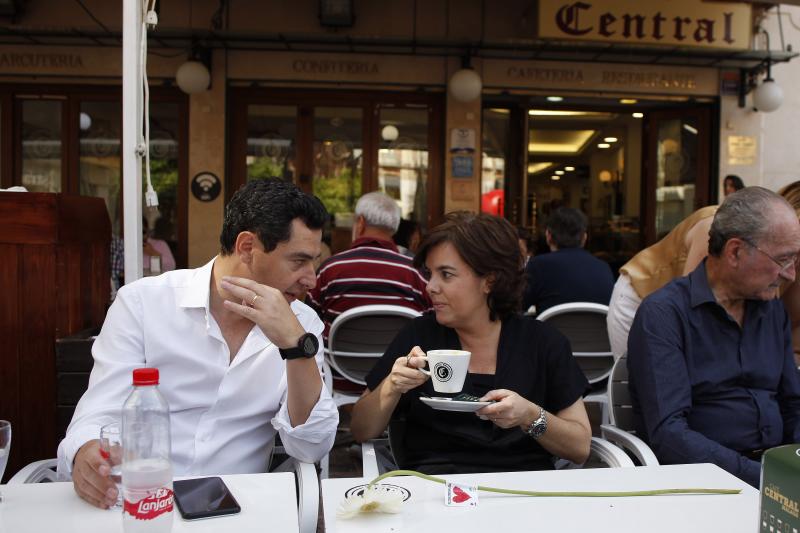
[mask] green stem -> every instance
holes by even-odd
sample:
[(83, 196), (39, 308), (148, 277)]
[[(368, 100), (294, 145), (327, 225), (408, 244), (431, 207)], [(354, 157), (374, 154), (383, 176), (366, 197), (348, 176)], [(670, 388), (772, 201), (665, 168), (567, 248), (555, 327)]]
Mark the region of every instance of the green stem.
[[(660, 489), (636, 491), (585, 492), (553, 491), (532, 491), (496, 488), (478, 485), (478, 490), (505, 494), (538, 497), (627, 497), (650, 496), (673, 494), (741, 494), (741, 489), (714, 489), (704, 488)], [(380, 475), (369, 483), (367, 490), (371, 489), (375, 484), (389, 477), (408, 475), (414, 476), (437, 483), (444, 484), (447, 480), (411, 470), (395, 470)]]

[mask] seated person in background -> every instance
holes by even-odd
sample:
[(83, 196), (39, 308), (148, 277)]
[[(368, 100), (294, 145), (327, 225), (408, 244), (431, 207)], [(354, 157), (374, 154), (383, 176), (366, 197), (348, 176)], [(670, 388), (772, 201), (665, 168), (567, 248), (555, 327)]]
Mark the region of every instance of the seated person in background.
[(674, 278), (686, 275), (693, 271), (708, 253), (708, 233), (717, 206), (708, 206), (695, 211), (680, 223), (658, 242), (638, 253), (620, 268), (620, 274), (614, 286), (609, 305), (607, 324), (611, 348), (615, 358), (621, 357), (627, 350), (628, 334), (635, 315), (642, 299), (659, 289)]
[(392, 238), (400, 222), (401, 209), (395, 200), (380, 192), (371, 192), (362, 196), (356, 204), (352, 246), (348, 249), (332, 256), (320, 266), (315, 286), (309, 293), (311, 304), (318, 311), (325, 325), (325, 339), (334, 320), (343, 312), (358, 306), (378, 304), (398, 305), (422, 312), (430, 309), (430, 300), (425, 291), (426, 279), (412, 264), (412, 259), (398, 252)]
[(583, 248), (587, 238), (587, 218), (580, 210), (560, 206), (546, 221), (546, 240), (551, 253), (534, 257), (528, 263), (526, 268), (528, 285), (523, 301), (523, 310), (527, 310), (533, 305), (537, 314), (555, 305), (574, 302), (590, 302), (608, 305), (614, 282), (613, 275), (608, 264), (593, 256)]
[(795, 279), (800, 242), (800, 223), (792, 207), (777, 194), (759, 187), (749, 187), (730, 195), (718, 209), (711, 225), (708, 256), (689, 276), (676, 279), (646, 298), (639, 308), (630, 333), (628, 347), (629, 380), (634, 409), (647, 440), (660, 461), (666, 464), (711, 462), (758, 488), (760, 473), (760, 456), (766, 449), (783, 444), (800, 442), (800, 377), (792, 354), (789, 318), (776, 295), (781, 283)]
[(401, 219), (398, 228), (393, 237), (393, 239), (399, 251), (403, 254), (413, 258), (415, 253), (418, 248), (421, 238), (421, 231), (418, 223), (413, 220)]
[(535, 242), (532, 233), (525, 227), (518, 226), (516, 229), (518, 238), (519, 247), (523, 257), (523, 265), (527, 266), (529, 260), (533, 257), (535, 249)]
[[(363, 441), (381, 435), (392, 417), (405, 420), (401, 468), (412, 468), (429, 474), (553, 469), (553, 455), (581, 464), (589, 457), (591, 430), (581, 398), (589, 384), (572, 357), (569, 342), (551, 326), (518, 313), (523, 282), (522, 261), (515, 230), (508, 221), (489, 214), (453, 213), (426, 237), (414, 260), (431, 273), (427, 288), (436, 312), (417, 318), (401, 331), (366, 378), (368, 388), (353, 408), (351, 430), (356, 440)], [(463, 392), (496, 402), (472, 414), (434, 410), (421, 402), (420, 395), (437, 395), (426, 375), (417, 369), (426, 365), (423, 356), (429, 349), (465, 349), (472, 353)]]
[(744, 188), (745, 186), (742, 179), (737, 175), (726, 175), (723, 181), (723, 187), (725, 197), (735, 192)]
[(315, 284), (313, 260), (320, 252), (321, 229), (327, 213), (319, 200), (300, 191), (295, 186), (276, 179), (252, 180), (236, 193), (226, 207), (221, 237), (221, 253), (203, 267), (191, 270), (179, 270), (127, 284), (120, 289), (92, 349), (94, 363), (88, 389), (79, 402), (66, 436), (58, 448), (58, 472), (71, 474), (75, 490), (85, 501), (102, 508), (115, 503), (117, 492), (107, 461), (100, 456), (98, 439), (101, 425), (119, 420), (121, 406), (131, 389), (131, 375), (134, 368), (149, 366), (160, 368), (161, 391), (170, 406), (173, 472), (176, 476), (265, 472), (275, 437), (279, 433), (288, 454), (306, 462), (315, 462), (331, 450), (338, 422), (338, 411), (322, 381), (321, 320), (296, 297)]
[(143, 263), (145, 271), (151, 271), (151, 256), (160, 256), (160, 272), (151, 272), (154, 274), (175, 270), (176, 264), (173, 254), (168, 244), (165, 240), (155, 237), (154, 232), (150, 229), (148, 219), (143, 216)]

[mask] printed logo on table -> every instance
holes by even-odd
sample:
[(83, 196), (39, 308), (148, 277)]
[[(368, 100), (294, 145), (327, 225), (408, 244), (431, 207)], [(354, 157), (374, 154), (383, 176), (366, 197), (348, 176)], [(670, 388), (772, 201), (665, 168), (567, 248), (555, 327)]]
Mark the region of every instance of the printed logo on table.
[(145, 498), (136, 502), (124, 501), (123, 512), (128, 514), (138, 520), (151, 520), (165, 513), (173, 511), (174, 496), (173, 491), (167, 488), (160, 488)]
[(434, 365), (434, 372), (439, 382), (446, 382), (450, 380), (453, 375), (453, 371), (451, 366), (447, 363), (443, 362), (439, 362)]
[[(374, 488), (390, 493), (397, 493), (402, 494), (404, 502), (410, 499), (411, 495), (410, 491), (403, 487), (390, 484), (380, 483), (373, 486), (376, 487)], [(345, 498), (350, 498), (354, 496), (363, 496), (364, 492), (368, 485), (364, 484), (349, 488), (345, 493)]]

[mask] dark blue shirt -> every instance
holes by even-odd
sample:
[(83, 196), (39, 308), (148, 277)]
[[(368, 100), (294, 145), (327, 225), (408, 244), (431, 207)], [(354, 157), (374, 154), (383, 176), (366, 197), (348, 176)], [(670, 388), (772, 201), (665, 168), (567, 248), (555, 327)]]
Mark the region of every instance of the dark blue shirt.
[(608, 305), (614, 285), (613, 275), (608, 264), (598, 259), (582, 248), (566, 248), (535, 257), (529, 261), (526, 268), (528, 285), (523, 300), (523, 312), (535, 304), (537, 313), (559, 304), (575, 302), (590, 302)]
[(754, 486), (759, 486), (760, 464), (738, 452), (764, 449), (787, 443), (800, 442), (800, 380), (792, 351), (789, 319), (780, 300), (747, 300), (742, 328), (716, 301), (708, 283), (705, 261), (688, 276), (674, 280), (645, 299), (639, 308), (630, 331), (628, 346), (629, 380), (635, 412), (639, 415), (640, 428), (661, 462), (668, 464), (709, 462), (717, 465)]

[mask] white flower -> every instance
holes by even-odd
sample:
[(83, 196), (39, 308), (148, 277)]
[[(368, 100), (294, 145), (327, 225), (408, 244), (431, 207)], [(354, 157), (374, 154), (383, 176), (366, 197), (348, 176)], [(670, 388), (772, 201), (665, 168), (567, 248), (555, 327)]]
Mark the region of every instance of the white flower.
[(337, 518), (350, 519), (361, 513), (399, 513), (403, 502), (403, 494), (400, 492), (391, 488), (380, 485), (373, 485), (371, 489), (366, 489), (360, 494), (349, 495), (341, 502), (337, 511)]

